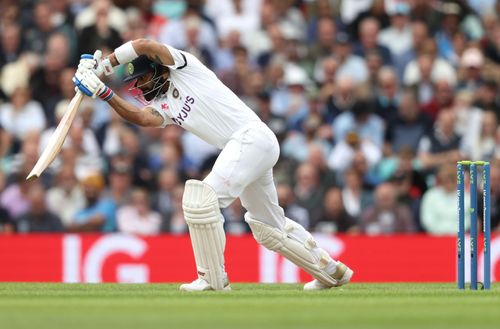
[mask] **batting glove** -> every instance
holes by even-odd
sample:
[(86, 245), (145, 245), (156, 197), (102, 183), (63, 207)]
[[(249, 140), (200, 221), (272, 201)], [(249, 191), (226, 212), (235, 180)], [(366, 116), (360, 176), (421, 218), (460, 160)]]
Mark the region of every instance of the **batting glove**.
[(100, 50), (96, 50), (94, 55), (86, 54), (81, 55), (80, 61), (78, 67), (78, 71), (92, 70), (100, 78), (103, 74), (110, 75), (115, 72), (108, 58), (102, 59), (102, 53)]
[(97, 96), (104, 101), (109, 101), (114, 95), (113, 89), (111, 89), (102, 82), (93, 71), (88, 69), (87, 70), (81, 69), (83, 70), (77, 70), (73, 78), (73, 82), (75, 86), (75, 91), (79, 90), (86, 95), (94, 98)]

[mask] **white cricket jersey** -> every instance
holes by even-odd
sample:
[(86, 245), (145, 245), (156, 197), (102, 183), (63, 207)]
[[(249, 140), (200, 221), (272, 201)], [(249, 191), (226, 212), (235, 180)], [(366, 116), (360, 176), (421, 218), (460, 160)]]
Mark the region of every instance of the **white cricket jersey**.
[(259, 117), (247, 106), (226, 86), (218, 79), (216, 75), (191, 54), (166, 45), (174, 60), (174, 65), (167, 65), (170, 69), (170, 85), (167, 92), (155, 98), (149, 106), (154, 107), (164, 118), (163, 128), (169, 124), (176, 124), (191, 132), (207, 142), (222, 149), (236, 131), (252, 122), (261, 121)]

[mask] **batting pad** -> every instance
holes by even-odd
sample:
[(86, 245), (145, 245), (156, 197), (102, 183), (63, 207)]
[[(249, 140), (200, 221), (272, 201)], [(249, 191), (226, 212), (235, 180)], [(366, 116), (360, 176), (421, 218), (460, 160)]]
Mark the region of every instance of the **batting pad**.
[(185, 219), (188, 225), (191, 240), (198, 272), (200, 276), (210, 283), (213, 289), (220, 290), (224, 288), (224, 252), (226, 239), (223, 227), (222, 215), (219, 208), (218, 198), (214, 189), (204, 182), (197, 180), (188, 180), (186, 183), (182, 202)]
[[(304, 270), (320, 282), (327, 286), (334, 286), (338, 283), (325, 270), (331, 259), (327, 252), (317, 247), (316, 243), (312, 236), (301, 226), (286, 217), (286, 221), (284, 231), (261, 222), (250, 217), (247, 212), (244, 219), (248, 223), (257, 242), (270, 250), (277, 252)], [(307, 237), (302, 241), (300, 236)]]

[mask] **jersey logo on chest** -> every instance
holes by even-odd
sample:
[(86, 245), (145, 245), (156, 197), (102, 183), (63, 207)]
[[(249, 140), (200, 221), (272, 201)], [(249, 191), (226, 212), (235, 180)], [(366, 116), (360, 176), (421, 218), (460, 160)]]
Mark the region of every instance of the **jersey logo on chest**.
[[(195, 101), (194, 97), (188, 96), (186, 96), (183, 104), (181, 108), (177, 111), (176, 112), (178, 113), (172, 113), (172, 121), (177, 124), (177, 125), (182, 126), (185, 121), (188, 117), (192, 109), (193, 104), (194, 105)], [(167, 108), (168, 110), (168, 106), (167, 104)]]

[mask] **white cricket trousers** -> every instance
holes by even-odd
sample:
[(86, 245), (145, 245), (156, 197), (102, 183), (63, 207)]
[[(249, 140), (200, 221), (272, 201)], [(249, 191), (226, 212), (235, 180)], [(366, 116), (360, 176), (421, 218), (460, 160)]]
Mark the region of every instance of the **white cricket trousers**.
[(251, 217), (274, 227), (283, 228), (285, 221), (284, 210), (279, 206), (276, 190), (273, 179), (272, 169), (279, 157), (279, 144), (273, 132), (262, 122), (253, 122), (234, 133), (219, 155), (210, 174), (203, 180), (217, 192), (220, 207), (224, 208), (230, 205), (236, 198), (240, 197), (241, 202)]

